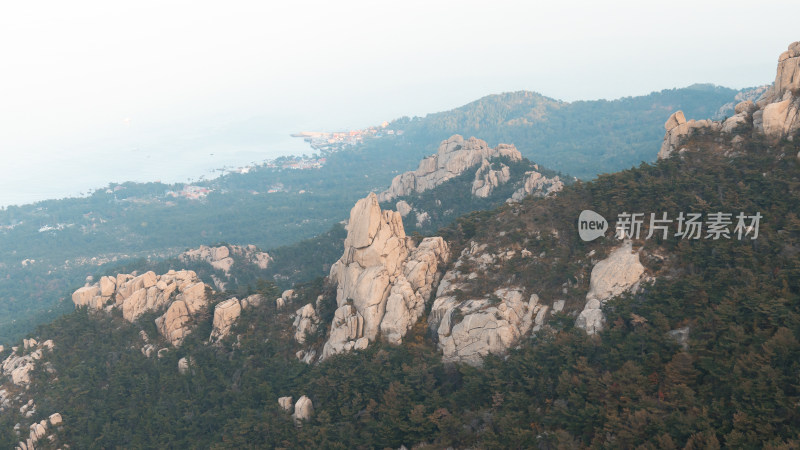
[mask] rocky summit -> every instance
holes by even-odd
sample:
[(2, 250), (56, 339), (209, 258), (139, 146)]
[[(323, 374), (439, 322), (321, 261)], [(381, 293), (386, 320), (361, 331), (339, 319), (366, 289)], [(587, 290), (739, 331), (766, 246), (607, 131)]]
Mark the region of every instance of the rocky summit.
[(665, 123), (666, 133), (657, 159), (669, 158), (675, 151), (682, 151), (681, 144), (693, 135), (721, 131), (728, 134), (739, 134), (750, 129), (765, 136), (773, 142), (786, 138), (792, 139), (795, 132), (800, 129), (800, 40), (789, 45), (788, 49), (779, 56), (776, 76), (774, 82), (756, 101), (746, 100), (735, 105), (734, 115), (723, 121), (716, 121), (708, 119), (687, 121), (683, 112), (679, 111), (672, 114)]
[[(378, 196), (379, 202), (386, 202), (415, 192), (419, 193), (433, 188), (475, 167), (480, 165), (473, 188), (473, 194), (483, 197), (488, 196), (492, 188), (501, 182), (498, 178), (498, 174), (483, 167), (490, 159), (498, 157), (505, 157), (513, 161), (518, 161), (522, 159), (520, 152), (512, 145), (500, 144), (493, 148), (488, 146), (485, 141), (472, 137), (466, 140), (460, 135), (455, 135), (440, 143), (437, 153), (422, 160), (417, 170), (404, 173), (395, 177), (388, 190), (381, 192)], [(508, 173), (500, 169), (499, 179), (505, 178), (503, 182), (508, 181)]]
[(448, 258), (448, 246), (441, 237), (424, 238), (417, 246), (405, 233), (400, 212), (381, 210), (376, 194), (372, 193), (367, 197), (358, 201), (351, 211), (347, 229), (343, 255), (331, 268), (329, 277), (337, 286), (336, 302), (337, 306), (329, 337), (324, 347), (322, 358), (357, 348), (363, 348), (381, 334), (391, 343), (399, 344), (406, 333), (422, 314), (434, 284), (438, 279), (440, 267)]
[(171, 270), (163, 275), (157, 275), (151, 271), (137, 276), (133, 274), (119, 274), (115, 277), (104, 276), (97, 283), (80, 288), (72, 294), (72, 300), (76, 307), (87, 307), (93, 310), (110, 312), (115, 309), (121, 310), (123, 318), (130, 322), (137, 320), (143, 313), (159, 311), (166, 308), (166, 312), (155, 320), (159, 331), (172, 345), (179, 346), (186, 335), (191, 332), (191, 325), (194, 317), (208, 305), (206, 293), (207, 286), (197, 276), (195, 272), (186, 270), (178, 271)]

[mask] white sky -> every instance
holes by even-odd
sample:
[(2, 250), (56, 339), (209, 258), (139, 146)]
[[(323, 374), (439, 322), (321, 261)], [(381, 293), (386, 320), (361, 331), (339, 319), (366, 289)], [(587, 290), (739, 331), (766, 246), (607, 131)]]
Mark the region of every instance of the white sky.
[(215, 133), (223, 140), (226, 128), (251, 118), (279, 135), (310, 128), (325, 129), (358, 128), (405, 115), (421, 115), (455, 107), (488, 94), (524, 89), (565, 100), (613, 98), (703, 82), (738, 88), (772, 82), (778, 55), (800, 36), (796, 31), (800, 1), (777, 1), (760, 4), (749, 1), (596, 2), (557, 1), (350, 1), (75, 1), (3, 2), (0, 6), (0, 167), (13, 185), (0, 182), (0, 205), (12, 202), (9, 192), (20, 187), (38, 166), (60, 161), (71, 169), (107, 170), (92, 166), (92, 158), (114, 158), (109, 153), (132, 128), (143, 143), (173, 142)]

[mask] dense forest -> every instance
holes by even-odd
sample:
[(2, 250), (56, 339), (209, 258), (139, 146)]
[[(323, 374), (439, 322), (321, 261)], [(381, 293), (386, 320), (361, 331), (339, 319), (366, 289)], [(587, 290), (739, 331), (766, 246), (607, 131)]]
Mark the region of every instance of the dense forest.
[[(361, 352), (336, 356), (319, 364), (305, 365), (297, 360), (290, 327), (292, 310), (322, 296), (323, 323), (330, 323), (335, 290), (320, 279), (298, 286), (293, 307), (278, 311), (270, 301), (240, 318), (232, 338), (219, 347), (203, 343), (211, 328), (210, 317), (177, 349), (160, 358), (145, 358), (134, 345), (140, 328), (155, 336), (151, 316), (131, 325), (120, 318), (78, 310), (36, 330), (35, 336), (56, 341), (49, 371), (38, 366), (30, 391), (42, 411), (60, 411), (66, 424), (53, 445), (66, 443), (75, 448), (157, 447), (268, 448), (396, 448), (404, 446), (515, 448), (794, 448), (800, 445), (800, 265), (800, 160), (800, 139), (769, 145), (757, 137), (748, 140), (733, 156), (718, 149), (729, 144), (714, 135), (702, 135), (691, 146), (704, 149), (567, 187), (556, 199), (527, 198), (523, 203), (470, 214), (437, 231), (457, 250), (473, 239), (497, 243), (526, 239), (549, 256), (547, 266), (510, 260), (494, 275), (556, 286), (574, 275), (572, 263), (591, 249), (608, 247), (607, 238), (588, 244), (577, 238), (576, 220), (581, 210), (590, 208), (610, 218), (620, 211), (665, 212), (759, 212), (763, 217), (757, 239), (641, 239), (636, 242), (652, 253), (661, 253), (670, 269), (640, 292), (619, 297), (604, 305), (608, 327), (593, 337), (574, 327), (575, 317), (557, 313), (545, 327), (505, 355), (487, 357), (481, 367), (443, 363), (423, 319), (399, 347), (378, 343)], [(316, 409), (313, 417), (298, 427), (278, 405), (278, 397), (309, 395)], [(21, 418), (16, 412), (0, 416), (0, 441), (12, 444), (18, 440), (12, 428)], [(249, 289), (274, 299), (279, 290), (271, 283), (262, 281)], [(194, 361), (185, 376), (177, 371), (177, 360), (186, 355)], [(669, 332), (688, 327), (688, 341), (680, 343)], [(537, 240), (537, 231), (552, 228), (559, 232)], [(327, 331), (323, 325), (315, 338), (321, 340)]]

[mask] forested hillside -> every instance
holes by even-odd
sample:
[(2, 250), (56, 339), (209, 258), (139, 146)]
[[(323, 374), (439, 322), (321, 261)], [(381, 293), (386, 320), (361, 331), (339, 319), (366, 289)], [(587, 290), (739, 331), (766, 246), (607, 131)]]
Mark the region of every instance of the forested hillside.
[[(204, 344), (211, 326), (211, 315), (180, 348), (150, 360), (132, 345), (141, 327), (153, 335), (151, 316), (131, 325), (116, 317), (79, 310), (37, 330), (35, 336), (56, 342), (49, 372), (44, 365), (36, 369), (30, 392), (42, 414), (59, 410), (65, 421), (56, 441), (76, 447), (298, 447), (363, 448), (404, 446), (535, 448), (588, 447), (641, 448), (792, 448), (800, 444), (798, 372), (800, 368), (800, 187), (799, 136), (773, 144), (755, 136), (731, 150), (731, 138), (712, 133), (694, 136), (688, 146), (695, 149), (673, 158), (570, 186), (555, 198), (535, 199), (469, 215), (440, 230), (455, 251), (475, 239), (503, 246), (505, 241), (524, 241), (545, 258), (522, 264), (513, 258), (491, 275), (554, 284), (573, 278), (573, 262), (611, 237), (587, 244), (577, 237), (576, 218), (587, 207), (610, 218), (621, 211), (662, 212), (758, 212), (763, 216), (757, 239), (682, 239), (678, 237), (639, 239), (636, 244), (664, 256), (665, 272), (639, 292), (620, 296), (603, 307), (608, 326), (593, 337), (574, 326), (575, 317), (556, 313), (545, 328), (522, 341), (505, 356), (486, 356), (482, 367), (443, 363), (423, 319), (398, 347), (381, 343), (310, 366), (297, 360), (291, 325), (295, 309), (318, 298), (322, 326), (311, 339), (324, 339), (332, 314), (333, 288), (320, 280), (298, 287), (296, 300), (281, 311), (270, 301), (240, 319), (231, 338), (218, 347)], [(278, 403), (278, 397), (303, 395), (313, 400), (314, 416), (298, 427)], [(13, 411), (0, 417), (0, 439), (14, 444), (13, 424), (25, 419)], [(178, 359), (187, 355), (193, 361), (186, 375), (177, 372)], [(270, 299), (279, 292), (265, 283), (258, 288)], [(670, 332), (688, 328), (685, 342)], [(544, 238), (539, 230), (555, 229)]]
[(216, 180), (198, 181), (195, 186), (212, 190), (198, 201), (168, 196), (167, 191), (182, 191), (183, 185), (120, 183), (98, 190), (88, 197), (45, 201), (32, 205), (7, 207), (0, 212), (0, 342), (9, 342), (64, 311), (56, 306), (68, 291), (83, 284), (85, 277), (140, 258), (159, 259), (175, 255), (189, 247), (222, 242), (257, 245), (267, 250), (317, 236), (345, 218), (354, 201), (370, 191), (383, 191), (396, 174), (415, 168), (421, 158), (435, 152), (439, 142), (456, 133), (483, 138), (493, 145), (512, 142), (528, 159), (569, 175), (592, 178), (595, 174), (627, 168), (653, 158), (652, 150), (662, 138), (664, 118), (674, 109), (683, 108), (689, 116), (706, 117), (731, 100), (738, 91), (702, 85), (610, 101), (559, 102), (528, 91), (487, 97), (456, 109), (419, 118), (397, 120), (389, 126), (404, 133), (365, 141), (362, 145), (328, 155), (323, 168), (310, 170), (278, 170), (261, 167), (244, 174), (230, 174)]
[(438, 141), (454, 134), (482, 136), (491, 146), (500, 143), (514, 143), (523, 155), (548, 167), (584, 179), (590, 179), (601, 173), (609, 173), (654, 160), (653, 150), (663, 138), (663, 119), (675, 110), (682, 109), (688, 118), (701, 119), (714, 116), (723, 105), (732, 101), (739, 91), (713, 85), (697, 84), (685, 88), (664, 90), (647, 95), (610, 100), (563, 102), (549, 98), (535, 92), (521, 91), (488, 96), (453, 110), (428, 115), (423, 118), (401, 119), (391, 125), (406, 130), (406, 139)]

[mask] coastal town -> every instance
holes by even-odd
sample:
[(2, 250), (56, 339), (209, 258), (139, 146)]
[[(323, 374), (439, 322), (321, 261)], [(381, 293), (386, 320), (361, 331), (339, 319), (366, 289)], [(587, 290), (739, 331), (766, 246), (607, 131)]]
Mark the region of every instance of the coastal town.
[(385, 121), (380, 125), (358, 130), (334, 132), (314, 131), (305, 131), (298, 133), (292, 134), (292, 136), (304, 139), (313, 149), (324, 153), (337, 151), (363, 143), (365, 139), (376, 138), (381, 138), (385, 136), (398, 135), (402, 135), (404, 131), (400, 130), (388, 129), (389, 123)]

